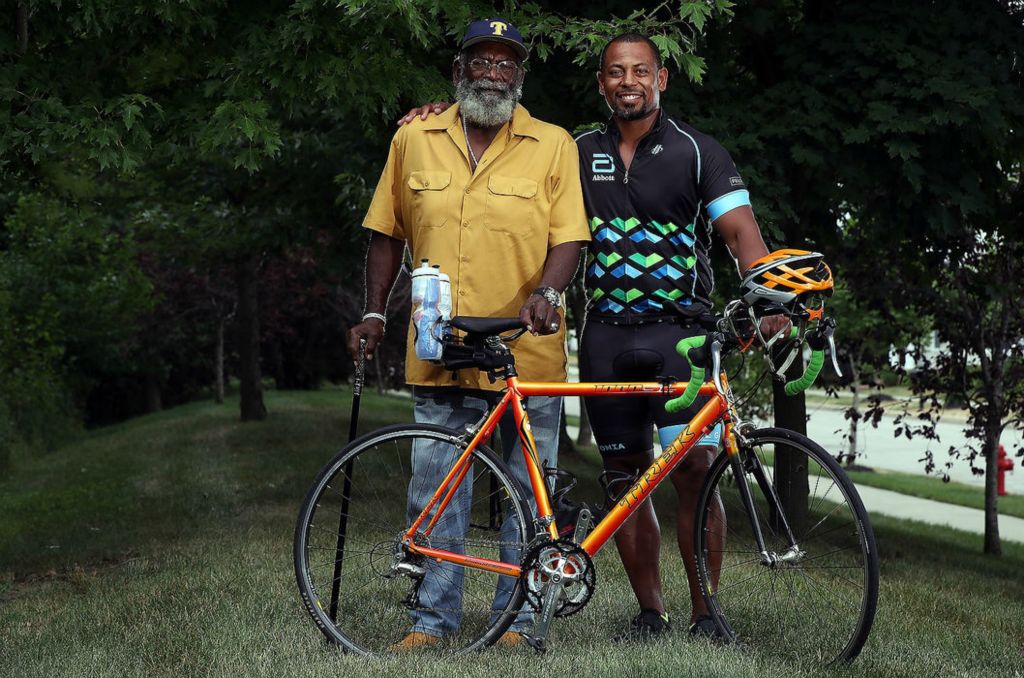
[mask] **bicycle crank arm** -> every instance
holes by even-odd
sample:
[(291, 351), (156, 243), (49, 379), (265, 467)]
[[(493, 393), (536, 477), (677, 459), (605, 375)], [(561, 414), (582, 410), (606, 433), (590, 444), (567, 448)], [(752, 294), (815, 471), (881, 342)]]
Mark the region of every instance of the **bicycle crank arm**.
[(580, 544), (589, 531), (592, 520), (592, 515), (589, 509), (584, 508), (578, 513), (577, 523), (573, 537), (573, 542), (576, 544)]
[(551, 579), (546, 588), (545, 595), (539, 619), (535, 623), (533, 636), (526, 636), (527, 642), (539, 653), (546, 652), (545, 640), (550, 624), (553, 619), (565, 583), (562, 574), (551, 574)]

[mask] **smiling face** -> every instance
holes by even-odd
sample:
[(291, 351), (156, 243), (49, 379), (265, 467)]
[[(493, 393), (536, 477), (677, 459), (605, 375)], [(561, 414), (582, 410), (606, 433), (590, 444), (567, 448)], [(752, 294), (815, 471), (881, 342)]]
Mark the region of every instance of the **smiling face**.
[(647, 42), (632, 42), (621, 41), (611, 44), (606, 50), (602, 68), (597, 75), (599, 90), (614, 115), (619, 118), (627, 121), (640, 119), (659, 107), (661, 93), (666, 89), (668, 76), (667, 68), (658, 69), (655, 55)]

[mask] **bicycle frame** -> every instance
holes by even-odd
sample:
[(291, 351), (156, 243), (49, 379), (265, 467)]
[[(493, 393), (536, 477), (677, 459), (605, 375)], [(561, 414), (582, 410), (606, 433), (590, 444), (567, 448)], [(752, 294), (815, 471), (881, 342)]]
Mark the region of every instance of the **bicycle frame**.
[[(427, 537), (450, 502), (471, 465), (471, 456), (476, 447), (490, 438), (507, 409), (511, 406), (537, 507), (536, 517), (553, 541), (559, 538), (545, 480), (539, 461), (523, 398), (531, 396), (679, 396), (686, 388), (689, 382), (600, 382), (578, 383), (520, 382), (516, 376), (506, 378), (507, 389), (499, 402), (482, 423), (472, 439), (423, 510), (403, 537), (409, 551), (426, 557), (514, 577), (520, 576), (521, 566), (417, 545), (414, 541), (418, 531)], [(683, 459), (696, 443), (720, 421), (725, 424), (724, 439), (726, 451), (734, 458), (739, 450), (732, 430), (733, 420), (728, 399), (711, 382), (701, 385), (699, 394), (711, 397), (673, 441), (662, 452), (583, 541), (579, 546), (591, 556), (595, 555), (621, 526)], [(439, 508), (428, 523), (428, 517), (435, 505)], [(727, 378), (723, 373), (722, 380), (727, 391)]]

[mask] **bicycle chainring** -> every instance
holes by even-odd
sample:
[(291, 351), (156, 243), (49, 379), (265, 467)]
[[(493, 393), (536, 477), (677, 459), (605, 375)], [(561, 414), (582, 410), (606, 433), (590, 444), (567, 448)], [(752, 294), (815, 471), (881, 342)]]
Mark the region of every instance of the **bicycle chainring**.
[(583, 609), (591, 598), (596, 588), (596, 571), (589, 555), (572, 541), (565, 539), (542, 542), (530, 550), (523, 560), (522, 573), (528, 604), (538, 613), (541, 609), (547, 588), (553, 576), (560, 576), (564, 583), (555, 616), (560, 617), (570, 616)]

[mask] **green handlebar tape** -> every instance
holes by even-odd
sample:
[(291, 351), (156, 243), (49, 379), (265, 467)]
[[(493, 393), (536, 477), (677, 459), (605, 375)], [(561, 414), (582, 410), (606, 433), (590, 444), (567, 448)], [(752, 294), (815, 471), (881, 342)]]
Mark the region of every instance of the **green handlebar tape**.
[(784, 388), (786, 395), (791, 396), (798, 394), (811, 386), (820, 372), (824, 362), (824, 350), (813, 350), (806, 369), (803, 375), (799, 378), (790, 382), (786, 383)]
[(676, 346), (676, 351), (687, 360), (690, 366), (691, 374), (687, 387), (681, 395), (665, 403), (665, 410), (670, 413), (677, 413), (689, 407), (695, 400), (704, 381), (706, 368), (695, 366), (689, 355), (691, 349), (702, 347), (707, 339), (706, 335), (699, 335), (680, 340)]

